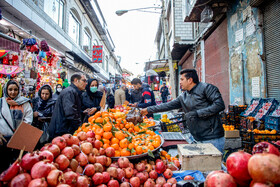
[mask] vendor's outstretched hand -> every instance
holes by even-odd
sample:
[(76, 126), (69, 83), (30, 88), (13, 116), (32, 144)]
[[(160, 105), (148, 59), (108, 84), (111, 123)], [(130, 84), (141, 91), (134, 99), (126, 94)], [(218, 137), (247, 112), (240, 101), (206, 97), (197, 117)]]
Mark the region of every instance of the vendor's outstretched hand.
[(140, 115), (147, 115), (148, 113), (148, 111), (146, 107), (145, 109), (141, 109), (140, 113), (142, 114)]

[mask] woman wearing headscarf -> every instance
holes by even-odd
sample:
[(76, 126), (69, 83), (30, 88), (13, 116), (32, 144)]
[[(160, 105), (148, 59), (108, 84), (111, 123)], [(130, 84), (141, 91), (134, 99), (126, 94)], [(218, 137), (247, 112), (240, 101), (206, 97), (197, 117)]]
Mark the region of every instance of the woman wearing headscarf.
[(82, 109), (84, 114), (83, 119), (83, 121), (87, 121), (88, 117), (94, 114), (95, 112), (100, 110), (100, 102), (102, 98), (103, 94), (102, 92), (98, 91), (98, 89), (99, 83), (97, 79), (89, 79), (86, 87), (86, 91), (82, 94)]
[(34, 119), (32, 125), (44, 131), (43, 135), (41, 136), (40, 141), (38, 145), (39, 146), (47, 142), (48, 140), (48, 134), (46, 133), (48, 128), (53, 111), (55, 106), (56, 100), (55, 101), (52, 97), (52, 89), (50, 85), (45, 85), (41, 87), (38, 92), (38, 96), (36, 97), (32, 100), (33, 110), (33, 115)]
[(31, 124), (33, 120), (33, 113), (32, 108), (29, 102), (30, 100), (26, 98), (21, 96), (20, 91), (20, 86), (15, 80), (10, 80), (5, 84), (3, 93), (4, 95), (0, 100), (0, 153), (0, 158), (3, 162), (0, 165), (0, 172), (8, 168), (11, 163), (15, 161), (19, 154), (19, 150), (14, 150), (7, 147), (7, 143), (21, 123), (24, 122), (28, 124)]
[(106, 102), (108, 106), (108, 108), (114, 108), (115, 103), (115, 99), (111, 88), (107, 88), (106, 91), (106, 96), (107, 94), (106, 101)]
[(57, 99), (60, 94), (62, 90), (63, 89), (61, 84), (57, 84), (56, 87), (56, 91), (53, 95), (52, 97), (54, 100), (58, 100)]

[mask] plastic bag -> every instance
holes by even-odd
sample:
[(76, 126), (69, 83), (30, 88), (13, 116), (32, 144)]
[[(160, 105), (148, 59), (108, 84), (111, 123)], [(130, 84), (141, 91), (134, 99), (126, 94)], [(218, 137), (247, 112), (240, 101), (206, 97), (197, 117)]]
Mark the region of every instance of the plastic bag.
[(46, 143), (49, 139), (49, 132), (48, 134), (49, 123), (47, 122), (43, 122), (42, 128), (41, 129), (43, 132), (42, 136), (40, 138), (39, 142), (42, 144)]

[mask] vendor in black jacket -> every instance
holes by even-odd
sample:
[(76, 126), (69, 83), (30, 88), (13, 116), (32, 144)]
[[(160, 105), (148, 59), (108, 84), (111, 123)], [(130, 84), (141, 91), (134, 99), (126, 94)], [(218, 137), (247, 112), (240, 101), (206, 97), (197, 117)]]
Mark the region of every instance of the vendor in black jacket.
[(98, 91), (99, 83), (100, 82), (96, 79), (89, 79), (86, 87), (86, 91), (82, 94), (82, 110), (84, 115), (83, 120), (84, 122), (87, 121), (88, 117), (94, 114), (95, 112), (100, 110), (100, 102), (102, 98), (103, 94), (101, 91)]
[(50, 138), (51, 139), (57, 136), (64, 135), (62, 134), (68, 133), (73, 134), (75, 130), (77, 130), (80, 125), (82, 124), (81, 117), (81, 110), (82, 112), (81, 105), (81, 95), (87, 84), (87, 80), (85, 76), (81, 74), (76, 73), (71, 76), (71, 85), (63, 90), (60, 94), (57, 100), (51, 121), (49, 128), (49, 132)]
[(174, 100), (157, 106), (152, 106), (145, 109), (141, 110), (141, 114), (145, 115), (149, 113), (169, 111), (170, 110), (183, 108), (187, 122), (190, 132), (198, 143), (211, 143), (219, 150), (223, 153), (224, 143), (225, 142), (224, 135), (224, 131), (219, 114), (219, 112), (223, 111), (225, 108), (224, 102), (218, 88), (215, 86), (210, 84), (199, 82), (198, 77), (196, 70), (192, 69), (185, 69), (180, 72), (181, 77), (180, 80), (180, 85), (182, 89), (187, 91), (184, 92)]

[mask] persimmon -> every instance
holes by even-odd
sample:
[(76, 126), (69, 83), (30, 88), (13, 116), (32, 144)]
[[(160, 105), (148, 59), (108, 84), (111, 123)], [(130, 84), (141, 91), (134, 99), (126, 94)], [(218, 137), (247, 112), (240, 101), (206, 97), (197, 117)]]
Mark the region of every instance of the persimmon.
[(121, 156), (130, 156), (131, 155), (130, 151), (126, 148), (123, 148), (121, 151)]
[(127, 148), (129, 144), (129, 141), (126, 139), (122, 139), (119, 143), (120, 147), (123, 148)]
[(103, 135), (104, 138), (109, 140), (109, 139), (113, 138), (111, 137), (113, 136), (111, 132), (104, 132)]

